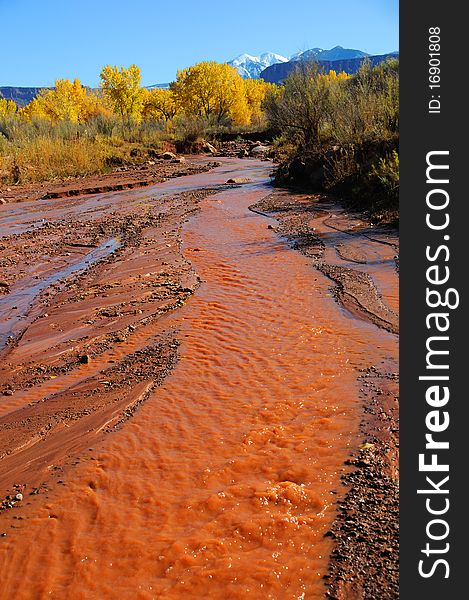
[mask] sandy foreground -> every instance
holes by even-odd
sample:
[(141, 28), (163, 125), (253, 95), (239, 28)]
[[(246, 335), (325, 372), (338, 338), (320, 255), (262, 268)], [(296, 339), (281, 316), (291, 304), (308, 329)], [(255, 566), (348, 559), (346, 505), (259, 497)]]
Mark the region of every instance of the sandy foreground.
[(0, 493), (1, 573), (6, 585), (0, 597), (111, 598), (193, 598), (208, 593), (209, 597), (296, 598), (398, 598), (397, 394), (398, 238), (395, 230), (372, 227), (361, 215), (350, 215), (329, 198), (275, 191), (269, 185), (270, 163), (251, 159), (199, 158), (181, 163), (150, 165), (151, 172), (41, 186), (15, 187), (0, 210), (0, 353)]

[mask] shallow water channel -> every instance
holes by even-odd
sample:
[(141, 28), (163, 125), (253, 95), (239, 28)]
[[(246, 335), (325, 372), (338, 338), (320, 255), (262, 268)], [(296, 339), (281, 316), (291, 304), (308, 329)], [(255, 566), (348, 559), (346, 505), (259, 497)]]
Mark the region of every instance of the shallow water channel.
[(201, 210), (183, 226), (183, 253), (202, 280), (201, 286), (183, 308), (160, 319), (161, 328), (174, 328), (181, 342), (179, 362), (160, 388), (156, 389), (128, 423), (94, 449), (93, 458), (76, 467), (73, 479), (50, 495), (48, 502), (36, 507), (16, 535), (9, 535), (0, 556), (4, 589), (15, 591), (14, 598), (99, 599), (253, 598), (322, 598), (332, 538), (325, 536), (334, 518), (344, 460), (360, 440), (358, 430), (362, 412), (357, 381), (358, 369), (396, 360), (397, 337), (348, 313), (336, 303), (330, 290), (332, 283), (270, 229), (271, 219), (249, 211), (248, 207), (271, 193), (268, 163), (231, 160), (214, 172), (164, 184), (165, 193), (190, 185), (198, 187), (219, 183), (230, 177), (249, 177), (253, 183), (221, 191), (202, 201)]

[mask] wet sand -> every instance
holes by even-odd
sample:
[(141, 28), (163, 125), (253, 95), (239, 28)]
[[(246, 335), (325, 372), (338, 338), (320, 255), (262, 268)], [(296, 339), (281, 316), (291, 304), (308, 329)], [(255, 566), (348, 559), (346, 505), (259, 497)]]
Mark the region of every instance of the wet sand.
[[(0, 485), (5, 499), (0, 517), (0, 566), (4, 588), (0, 597), (105, 598), (285, 598), (324, 598), (327, 593), (346, 598), (347, 587), (333, 587), (352, 573), (338, 557), (342, 508), (350, 506), (356, 456), (378, 450), (378, 442), (359, 450), (372, 425), (364, 427), (365, 375), (378, 379), (397, 370), (397, 339), (394, 330), (397, 292), (390, 268), (392, 257), (362, 251), (362, 245), (342, 240), (334, 261), (327, 262), (328, 232), (318, 232), (288, 208), (277, 235), (275, 221), (248, 209), (272, 198), (268, 162), (221, 158), (222, 165), (209, 173), (194, 175), (129, 192), (21, 203), (17, 213), (0, 206), (4, 314), (0, 414)], [(358, 298), (355, 308), (343, 302), (348, 286), (339, 294), (326, 275), (325, 264), (364, 271), (366, 283), (348, 295)], [(385, 429), (373, 420), (380, 439), (391, 445)], [(299, 231), (285, 225), (289, 215), (302, 225)], [(229, 178), (250, 180), (239, 186), (225, 186)], [(398, 560), (391, 546), (388, 560), (391, 570)], [(367, 317), (366, 311), (379, 315), (380, 323)]]
[(71, 177), (53, 181), (23, 184), (0, 184), (0, 197), (6, 203), (14, 203), (35, 200), (82, 196), (88, 194), (99, 194), (113, 191), (128, 190), (148, 186), (165, 181), (172, 178), (181, 177), (206, 171), (218, 165), (216, 161), (202, 160), (197, 157), (190, 157), (178, 156), (171, 160), (155, 158), (142, 164), (119, 167), (108, 173), (84, 177)]

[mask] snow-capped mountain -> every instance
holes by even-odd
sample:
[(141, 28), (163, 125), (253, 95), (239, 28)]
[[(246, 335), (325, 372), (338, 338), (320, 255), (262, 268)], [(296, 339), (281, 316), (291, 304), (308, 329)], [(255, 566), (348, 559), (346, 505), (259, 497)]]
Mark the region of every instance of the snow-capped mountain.
[(268, 52), (258, 56), (254, 56), (247, 54), (243, 54), (230, 61), (227, 63), (236, 68), (243, 78), (258, 78), (260, 73), (266, 68), (274, 64), (288, 62), (289, 59), (275, 53)]
[(307, 61), (311, 60), (324, 61), (328, 61), (347, 60), (357, 58), (363, 58), (369, 55), (361, 50), (359, 50), (344, 48), (341, 46), (337, 46), (329, 50), (325, 50), (320, 48), (315, 48), (294, 54), (290, 57), (290, 61), (297, 61), (302, 60)]
[(360, 50), (344, 48), (341, 46), (337, 46), (329, 50), (325, 50), (320, 48), (313, 48), (308, 50), (295, 53), (289, 59), (281, 55), (270, 52), (265, 53), (259, 56), (254, 56), (247, 54), (242, 54), (227, 63), (236, 68), (243, 78), (258, 78), (264, 69), (275, 64), (290, 62), (315, 60), (320, 61), (329, 61), (346, 60), (366, 57), (368, 54)]

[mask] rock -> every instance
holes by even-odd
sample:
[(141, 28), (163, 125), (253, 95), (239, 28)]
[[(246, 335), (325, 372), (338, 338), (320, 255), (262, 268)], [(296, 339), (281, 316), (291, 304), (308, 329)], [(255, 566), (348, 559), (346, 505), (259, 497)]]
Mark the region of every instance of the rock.
[(164, 152), (161, 157), (165, 160), (172, 160), (177, 158), (175, 154), (171, 152), (167, 151), (168, 152)]
[(82, 364), (88, 364), (91, 362), (91, 358), (89, 355), (85, 354), (86, 355), (81, 355), (79, 358), (79, 363)]
[(247, 150), (246, 149), (243, 149), (238, 153), (237, 157), (240, 158), (244, 158), (249, 156), (249, 154)]
[(4, 198), (0, 198), (0, 205), (8, 204), (7, 203), (7, 202)]
[(216, 154), (217, 153), (217, 149), (211, 144), (207, 142), (205, 142), (202, 147), (202, 151), (208, 153), (212, 154)]
[(9, 288), (9, 284), (8, 282), (4, 280), (0, 280), (0, 287), (7, 288)]
[(21, 493), (17, 493), (15, 496), (15, 500), (20, 501), (24, 500), (23, 499), (23, 494)]
[(248, 178), (229, 178), (226, 183), (229, 184), (242, 184), (247, 183), (253, 181)]
[(181, 164), (186, 162), (185, 158), (183, 157), (178, 157), (174, 159), (173, 162)]
[(13, 391), (8, 389), (6, 390), (4, 390), (3, 393), (4, 396), (11, 396), (13, 395)]
[(147, 160), (147, 165), (152, 166), (156, 164), (155, 161), (151, 160), (149, 160), (148, 162)]
[(252, 156), (259, 156), (263, 157), (268, 155), (271, 151), (272, 148), (269, 146), (258, 145), (258, 146), (253, 147), (250, 152), (251, 157)]

